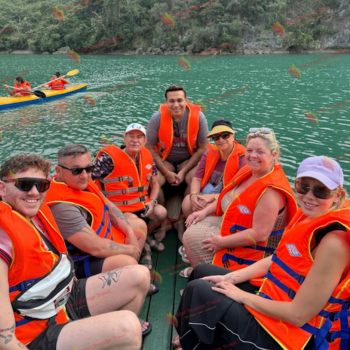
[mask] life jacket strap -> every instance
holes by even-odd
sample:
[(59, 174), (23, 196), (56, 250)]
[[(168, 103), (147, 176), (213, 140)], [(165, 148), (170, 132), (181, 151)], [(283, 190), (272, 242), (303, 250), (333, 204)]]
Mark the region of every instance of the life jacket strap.
[(228, 268), (230, 265), (229, 259), (235, 262), (240, 265), (244, 265), (243, 264), (247, 265), (251, 265), (255, 263), (257, 261), (240, 258), (237, 258), (237, 257), (231, 254), (225, 253), (222, 257), (222, 262), (225, 268)]
[(145, 196), (142, 196), (133, 200), (128, 201), (114, 202), (112, 203), (115, 204), (117, 206), (123, 206), (121, 205), (125, 206), (139, 202), (142, 202), (146, 200), (147, 198), (146, 194)]
[(287, 274), (297, 281), (300, 285), (304, 282), (305, 278), (306, 277), (297, 273), (291, 268), (286, 264), (279, 258), (274, 254), (272, 258), (272, 262), (273, 262), (286, 272)]
[(292, 289), (287, 286), (279, 280), (273, 275), (269, 272), (268, 272), (266, 276), (266, 278), (267, 278), (279, 288), (287, 294), (290, 299), (294, 299), (296, 292)]
[(9, 292), (12, 293), (10, 292), (20, 291), (20, 292), (24, 290), (30, 285), (35, 282), (41, 279), (41, 277), (33, 279), (30, 279), (23, 281), (16, 285), (9, 288)]
[(133, 178), (129, 176), (124, 176), (122, 177), (118, 177), (105, 180), (106, 179), (99, 179), (101, 178), (97, 179), (102, 183), (105, 184), (117, 182), (121, 182), (127, 180), (130, 182), (128, 183), (133, 183)]
[(124, 194), (136, 192), (143, 192), (149, 188), (149, 185), (145, 185), (147, 186), (140, 187), (136, 187), (125, 189), (120, 190), (111, 192), (105, 191), (101, 191), (103, 194), (108, 196), (108, 195), (112, 196), (113, 195)]

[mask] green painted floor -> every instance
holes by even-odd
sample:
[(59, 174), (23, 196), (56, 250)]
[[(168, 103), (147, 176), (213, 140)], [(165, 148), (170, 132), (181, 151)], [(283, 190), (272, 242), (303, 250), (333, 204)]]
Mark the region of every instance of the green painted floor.
[(168, 350), (172, 349), (171, 343), (171, 339), (177, 335), (175, 328), (166, 321), (167, 314), (175, 315), (179, 303), (181, 298), (179, 291), (185, 287), (187, 280), (179, 276), (179, 272), (186, 267), (191, 265), (184, 263), (178, 253), (178, 249), (181, 245), (177, 238), (177, 233), (175, 230), (167, 231), (167, 235), (163, 242), (165, 246), (165, 250), (160, 253), (152, 252), (152, 257), (153, 267), (161, 278), (161, 283), (154, 282), (159, 286), (159, 292), (153, 296), (146, 298), (144, 305), (139, 316), (142, 319), (146, 320), (152, 324), (152, 331), (144, 340), (142, 350)]

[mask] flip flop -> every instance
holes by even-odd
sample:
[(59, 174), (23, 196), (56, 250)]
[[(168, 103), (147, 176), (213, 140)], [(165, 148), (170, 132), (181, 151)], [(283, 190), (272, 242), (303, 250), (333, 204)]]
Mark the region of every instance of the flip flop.
[(181, 256), (186, 255), (185, 248), (184, 246), (180, 246), (178, 250), (178, 252)]
[(147, 296), (151, 296), (155, 294), (159, 291), (159, 287), (154, 285), (153, 286), (155, 286), (155, 289), (152, 288), (152, 285), (153, 284), (151, 284), (148, 291)]
[[(139, 262), (140, 265), (142, 265), (146, 266), (151, 272), (152, 268), (152, 259), (151, 260), (147, 259), (145, 259), (146, 256), (150, 256), (152, 257), (152, 252), (148, 251), (147, 251), (144, 249), (141, 254), (141, 258)], [(151, 267), (149, 267), (150, 265)]]
[[(189, 278), (189, 277), (193, 271), (193, 268), (192, 267), (188, 267), (186, 268), (181, 271), (180, 270), (179, 276), (183, 278)], [(190, 269), (192, 269), (191, 273), (188, 273), (189, 268)]]
[[(147, 243), (149, 244), (151, 250), (157, 252), (161, 252), (165, 250), (165, 248), (162, 250), (159, 249), (159, 246), (162, 242), (158, 240), (154, 239), (150, 237), (147, 237), (146, 242)], [(151, 244), (152, 242), (156, 242), (152, 245)]]
[[(149, 323), (148, 327), (142, 332), (142, 337), (144, 337), (148, 335), (152, 330), (152, 325)], [(139, 318), (139, 320), (141, 324), (141, 327), (146, 321)]]

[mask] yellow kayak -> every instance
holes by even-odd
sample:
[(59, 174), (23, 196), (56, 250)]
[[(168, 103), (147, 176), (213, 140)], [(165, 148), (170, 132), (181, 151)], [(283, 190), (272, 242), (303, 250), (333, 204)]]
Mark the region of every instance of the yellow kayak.
[(40, 103), (50, 101), (53, 99), (64, 97), (76, 93), (84, 91), (87, 89), (87, 84), (80, 84), (78, 85), (74, 85), (67, 88), (63, 90), (39, 90), (46, 94), (47, 98), (40, 98), (32, 94), (30, 96), (16, 97), (0, 97), (0, 110), (10, 108), (14, 108), (24, 106), (31, 104)]

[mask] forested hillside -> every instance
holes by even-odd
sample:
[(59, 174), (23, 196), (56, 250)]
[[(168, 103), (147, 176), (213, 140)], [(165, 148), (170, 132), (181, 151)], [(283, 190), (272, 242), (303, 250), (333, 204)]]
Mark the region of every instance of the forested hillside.
[(0, 0), (0, 51), (27, 50), (52, 53), (63, 47), (68, 47), (78, 52), (85, 48), (85, 54), (91, 53), (89, 47), (122, 36), (114, 45), (110, 45), (103, 52), (124, 52), (128, 50), (138, 50), (137, 54), (146, 53), (160, 54), (164, 53), (177, 54), (184, 52), (198, 52), (230, 43), (229, 52), (250, 53), (249, 50), (262, 49), (269, 51), (287, 50), (293, 48), (311, 49), (348, 48), (350, 37), (350, 6), (348, 0), (218, 0), (214, 1), (194, 0), (187, 1), (179, 0), (168, 0), (159, 2), (154, 0), (84, 0), (80, 2), (69, 0), (11, 0)]

